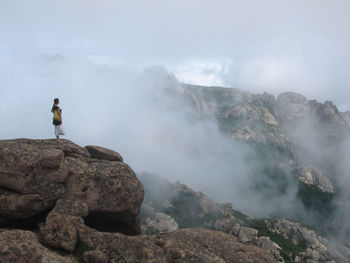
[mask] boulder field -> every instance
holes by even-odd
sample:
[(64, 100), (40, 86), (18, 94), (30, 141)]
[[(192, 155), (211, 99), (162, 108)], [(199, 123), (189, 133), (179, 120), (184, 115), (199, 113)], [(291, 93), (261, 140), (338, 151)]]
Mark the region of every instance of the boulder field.
[(61, 262), (65, 263), (80, 262), (108, 263), (185, 262), (207, 263), (214, 262), (277, 262), (271, 255), (259, 247), (240, 241), (237, 237), (218, 231), (191, 228), (150, 236), (141, 235), (140, 211), (144, 196), (144, 189), (131, 167), (124, 162), (121, 155), (106, 148), (95, 146), (81, 147), (70, 141), (16, 139), (0, 141), (0, 263), (20, 262), (37, 263)]

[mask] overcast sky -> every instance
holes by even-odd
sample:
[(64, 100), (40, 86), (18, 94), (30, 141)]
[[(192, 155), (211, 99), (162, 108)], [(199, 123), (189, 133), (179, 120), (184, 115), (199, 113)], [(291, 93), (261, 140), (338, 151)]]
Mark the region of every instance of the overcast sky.
[[(151, 65), (162, 65), (184, 82), (205, 85), (219, 85), (244, 89), (255, 92), (267, 91), (276, 95), (287, 90), (303, 93), (310, 99), (315, 98), (321, 101), (332, 100), (343, 110), (350, 110), (350, 51), (350, 1), (346, 0), (189, 0), (129, 0), (125, 1), (99, 0), (13, 0), (0, 2), (0, 78), (4, 74), (7, 64), (15, 62), (22, 66), (24, 57), (57, 54), (80, 54), (99, 64), (112, 64), (138, 70)], [(1, 92), (6, 92), (7, 86), (1, 85)]]

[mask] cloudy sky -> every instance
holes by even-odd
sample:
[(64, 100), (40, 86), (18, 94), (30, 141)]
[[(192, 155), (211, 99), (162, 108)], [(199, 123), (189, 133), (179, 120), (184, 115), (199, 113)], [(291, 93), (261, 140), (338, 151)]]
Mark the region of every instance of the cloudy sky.
[[(6, 63), (16, 61), (21, 65), (24, 55), (57, 54), (79, 54), (88, 57), (96, 63), (120, 65), (126, 68), (139, 70), (147, 66), (162, 65), (184, 82), (205, 85), (220, 85), (258, 92), (266, 91), (276, 95), (288, 90), (304, 93), (309, 99), (332, 100), (343, 110), (350, 110), (350, 54), (349, 50), (350, 42), (350, 2), (346, 0), (175, 0), (130, 0), (126, 1), (98, 0), (34, 0), (28, 1), (12, 0), (0, 2), (0, 69), (6, 67)], [(6, 86), (1, 86), (1, 92), (6, 91)]]

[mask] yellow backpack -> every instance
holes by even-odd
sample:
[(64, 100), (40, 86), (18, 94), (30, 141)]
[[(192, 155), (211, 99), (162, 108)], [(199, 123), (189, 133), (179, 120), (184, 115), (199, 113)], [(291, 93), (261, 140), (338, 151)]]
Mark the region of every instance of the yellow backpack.
[(53, 120), (58, 121), (60, 121), (60, 118), (58, 113), (58, 109), (54, 110), (54, 111), (53, 115), (54, 113)]

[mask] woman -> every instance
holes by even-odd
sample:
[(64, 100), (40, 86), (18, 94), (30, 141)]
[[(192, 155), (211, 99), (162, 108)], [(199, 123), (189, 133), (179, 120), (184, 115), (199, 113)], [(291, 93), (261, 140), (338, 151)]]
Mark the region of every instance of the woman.
[(51, 111), (53, 114), (53, 124), (55, 127), (55, 133), (57, 140), (59, 140), (59, 136), (62, 135), (64, 135), (61, 125), (62, 123), (62, 114), (61, 116), (62, 111), (58, 105), (59, 103), (59, 99), (57, 98), (54, 99), (54, 104), (51, 110)]

